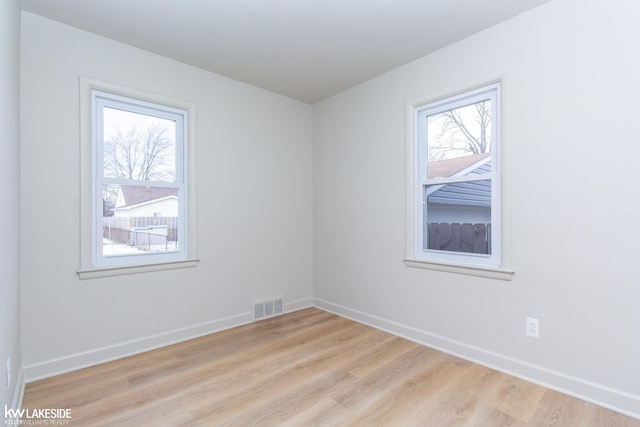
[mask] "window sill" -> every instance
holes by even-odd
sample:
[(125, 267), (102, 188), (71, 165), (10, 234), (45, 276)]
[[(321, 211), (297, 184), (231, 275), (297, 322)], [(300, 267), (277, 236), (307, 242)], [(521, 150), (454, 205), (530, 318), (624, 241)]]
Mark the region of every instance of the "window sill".
[(98, 278), (125, 275), (136, 274), (150, 272), (196, 267), (199, 261), (198, 259), (190, 259), (188, 260), (167, 262), (152, 264), (125, 266), (118, 266), (86, 269), (77, 271), (78, 275), (81, 280)]
[(454, 264), (449, 264), (409, 259), (404, 260), (405, 265), (409, 267), (425, 269), (481, 277), (507, 281), (511, 281), (515, 271), (507, 269), (482, 267), (476, 266), (465, 266)]

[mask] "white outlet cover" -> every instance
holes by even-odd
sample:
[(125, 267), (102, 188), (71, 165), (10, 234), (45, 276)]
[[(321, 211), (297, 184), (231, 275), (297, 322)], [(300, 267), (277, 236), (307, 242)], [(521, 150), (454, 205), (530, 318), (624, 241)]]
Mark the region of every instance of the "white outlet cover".
[(539, 319), (535, 318), (527, 317), (526, 320), (526, 335), (531, 337), (538, 338), (539, 338)]

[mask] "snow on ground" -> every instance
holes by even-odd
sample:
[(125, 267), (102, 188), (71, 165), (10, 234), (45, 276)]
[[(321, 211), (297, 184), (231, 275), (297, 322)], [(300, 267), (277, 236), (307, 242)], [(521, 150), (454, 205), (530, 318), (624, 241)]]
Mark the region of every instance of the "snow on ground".
[(103, 255), (106, 256), (122, 255), (139, 254), (143, 254), (151, 252), (174, 252), (178, 250), (175, 242), (171, 242), (167, 245), (163, 244), (153, 244), (147, 251), (136, 247), (114, 242), (103, 237)]

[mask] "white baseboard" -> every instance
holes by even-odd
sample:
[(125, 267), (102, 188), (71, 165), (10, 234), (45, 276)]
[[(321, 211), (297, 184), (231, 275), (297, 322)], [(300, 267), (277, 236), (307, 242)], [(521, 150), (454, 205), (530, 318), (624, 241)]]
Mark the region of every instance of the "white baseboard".
[[(25, 388), (24, 371), (21, 367), (18, 372), (16, 383), (11, 401), (11, 405), (8, 409), (18, 412), (21, 409), (22, 405)], [(5, 425), (19, 425), (19, 417), (11, 418), (7, 417), (7, 412), (5, 412)], [(0, 410), (6, 411), (7, 408), (3, 408)]]
[[(287, 313), (314, 306), (318, 308), (373, 327), (430, 347), (555, 390), (636, 418), (640, 419), (640, 396), (630, 394), (582, 379), (447, 338), (317, 298), (309, 298), (285, 303), (285, 313)], [(240, 314), (178, 329), (88, 351), (25, 366), (20, 370), (12, 405), (14, 409), (20, 409), (26, 383), (129, 356), (213, 333), (252, 322), (251, 311)]]
[[(170, 345), (253, 322), (252, 313), (247, 312), (165, 332), (82, 352), (34, 364), (24, 366), (24, 378), (23, 383), (27, 383), (106, 362)], [(285, 303), (285, 312), (291, 312), (312, 306), (313, 298), (299, 300)]]
[(18, 375), (16, 385), (12, 402), (12, 408), (17, 409), (21, 409), (24, 395), (25, 387), (25, 382), (24, 369), (21, 367), (18, 372)]
[(296, 311), (307, 308), (310, 308), (314, 306), (313, 303), (314, 302), (313, 298), (307, 298), (299, 300), (288, 302), (285, 301), (285, 313), (287, 313)]
[(635, 418), (640, 419), (640, 396), (613, 389), (609, 387), (496, 353), (435, 334), (352, 309), (314, 297), (314, 306), (318, 308), (390, 333), (464, 359), (557, 391), (595, 404)]

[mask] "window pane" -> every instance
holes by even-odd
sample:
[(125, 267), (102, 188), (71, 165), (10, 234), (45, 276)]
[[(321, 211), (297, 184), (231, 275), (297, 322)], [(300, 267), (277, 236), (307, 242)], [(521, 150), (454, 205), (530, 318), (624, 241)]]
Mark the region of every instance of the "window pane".
[(108, 107), (103, 107), (104, 136), (104, 178), (121, 178), (144, 181), (153, 181), (176, 182), (176, 123), (171, 120)]
[(491, 126), (491, 100), (481, 102), (431, 115), (427, 117), (428, 173), (428, 178), (453, 176), (475, 161), (490, 156)]
[(103, 231), (102, 250), (105, 257), (124, 255), (142, 255), (151, 253), (174, 252), (179, 251), (178, 232), (178, 189), (172, 188), (115, 185), (106, 183), (103, 187)]
[(425, 186), (426, 209), (424, 211), (423, 249), (484, 254), (491, 254), (491, 180), (483, 180), (442, 185)]

